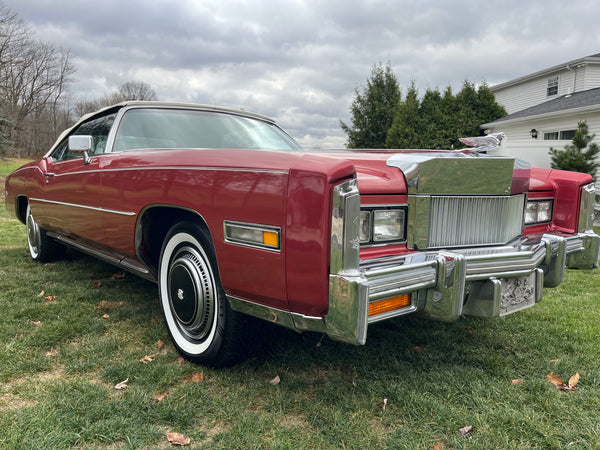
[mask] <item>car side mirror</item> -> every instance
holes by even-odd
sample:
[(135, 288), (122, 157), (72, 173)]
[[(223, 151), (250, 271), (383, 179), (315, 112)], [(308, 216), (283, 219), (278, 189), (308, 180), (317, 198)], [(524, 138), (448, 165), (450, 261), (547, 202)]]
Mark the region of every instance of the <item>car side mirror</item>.
[(89, 164), (90, 161), (89, 152), (91, 152), (93, 147), (93, 137), (90, 135), (74, 135), (69, 137), (68, 142), (68, 148), (70, 152), (77, 153), (82, 153), (84, 158), (84, 164)]

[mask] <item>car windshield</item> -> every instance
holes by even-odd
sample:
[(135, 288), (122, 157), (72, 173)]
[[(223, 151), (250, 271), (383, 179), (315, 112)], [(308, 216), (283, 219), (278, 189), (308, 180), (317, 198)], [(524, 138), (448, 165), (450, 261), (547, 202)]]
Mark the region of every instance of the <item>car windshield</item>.
[(145, 108), (129, 110), (125, 113), (119, 126), (115, 140), (114, 151), (150, 148), (207, 148), (293, 150), (302, 149), (293, 139), (274, 124), (260, 120), (233, 114), (209, 111), (174, 109), (158, 109)]

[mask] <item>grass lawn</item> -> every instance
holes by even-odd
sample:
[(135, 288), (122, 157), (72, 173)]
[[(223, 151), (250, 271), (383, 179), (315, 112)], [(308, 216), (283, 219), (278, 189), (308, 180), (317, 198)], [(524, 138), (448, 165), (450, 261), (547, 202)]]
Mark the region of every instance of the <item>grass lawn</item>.
[[(545, 291), (544, 301), (530, 309), (498, 320), (461, 319), (449, 325), (409, 316), (370, 327), (368, 343), (361, 348), (338, 343), (316, 334), (301, 335), (265, 324), (262, 343), (247, 361), (230, 369), (216, 370), (181, 361), (163, 323), (155, 285), (73, 251), (66, 260), (50, 264), (33, 263), (27, 252), (24, 226), (8, 216), (2, 204), (0, 214), (0, 448), (168, 448), (167, 433), (178, 432), (191, 439), (191, 448), (512, 448), (600, 448), (600, 271), (568, 271), (563, 286)], [(565, 380), (579, 372), (580, 380), (573, 392), (558, 391), (545, 377), (552, 371)], [(0, 188), (8, 170), (6, 162), (0, 162)], [(467, 437), (460, 436), (459, 428), (474, 427)], [(113, 387), (126, 379), (128, 388), (119, 390)], [(269, 383), (278, 375), (280, 384)]]

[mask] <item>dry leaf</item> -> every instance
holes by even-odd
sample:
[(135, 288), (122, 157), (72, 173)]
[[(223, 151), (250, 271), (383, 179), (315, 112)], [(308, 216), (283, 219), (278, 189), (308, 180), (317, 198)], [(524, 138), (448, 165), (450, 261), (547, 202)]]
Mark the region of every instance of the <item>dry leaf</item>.
[(164, 344), (162, 340), (158, 340), (156, 344), (159, 351), (160, 350), (163, 348)]
[(41, 321), (37, 321), (31, 320), (31, 324), (32, 323), (37, 326), (39, 326), (43, 323)]
[(561, 385), (564, 385), (564, 381), (557, 376), (559, 375), (557, 375), (552, 372), (550, 374), (546, 375), (546, 379), (552, 384), (557, 387)]
[(152, 354), (154, 355), (147, 355), (145, 356), (141, 359), (139, 361), (145, 364), (154, 360), (152, 359), (157, 356), (155, 355), (157, 354)]
[(43, 297), (45, 293), (45, 291), (43, 290), (37, 295), (38, 299), (39, 297)]
[(413, 349), (414, 351), (418, 351), (419, 352), (424, 350), (424, 347), (420, 346), (414, 346)]
[(56, 296), (50, 295), (49, 295), (45, 297), (44, 296), (45, 300), (50, 301), (51, 301), (55, 300)]
[(43, 284), (47, 286), (49, 285), (52, 285), (53, 283), (53, 281), (48, 281)]
[(49, 357), (53, 357), (57, 356), (58, 352), (58, 350), (57, 349), (53, 349), (45, 352), (45, 356)]
[(185, 361), (183, 357), (179, 357), (177, 360), (177, 365), (181, 366), (184, 362)]
[(559, 362), (560, 362), (560, 359), (551, 359), (550, 362), (554, 363)]
[(520, 383), (524, 380), (520, 379), (514, 379), (511, 381), (513, 385), (515, 385)]
[(435, 443), (433, 447), (433, 450), (441, 450), (445, 447), (443, 447), (443, 443), (440, 441), (439, 441)]
[(574, 390), (577, 385), (579, 381), (580, 377), (579, 373), (574, 374), (569, 380), (568, 385), (570, 389)]
[(95, 282), (91, 284), (91, 287), (99, 287), (103, 284), (100, 282)]
[(552, 372), (546, 376), (546, 379), (552, 384), (559, 390), (564, 391), (574, 391), (578, 382), (581, 377), (578, 372), (569, 379), (568, 385), (565, 385), (563, 380), (561, 379), (555, 374)]
[(269, 384), (273, 386), (276, 386), (280, 384), (280, 377), (277, 375), (276, 377), (269, 381)]
[(101, 317), (104, 319), (108, 319), (110, 317), (109, 314), (105, 314)]
[(119, 273), (114, 273), (111, 277), (112, 280), (121, 280), (125, 278), (125, 273), (123, 272), (117, 272)]
[(166, 398), (168, 395), (169, 397), (169, 392), (165, 392), (157, 395), (153, 397), (152, 396), (152, 400), (157, 401), (155, 402), (160, 402)]
[(386, 408), (388, 400), (389, 399), (385, 398), (383, 400), (383, 408), (382, 408), (384, 412), (386, 409)]
[(471, 434), (473, 430), (473, 426), (469, 425), (459, 429), (459, 432), (460, 436), (465, 437), (469, 437)]
[(474, 331), (473, 328), (469, 327), (466, 327), (467, 331), (471, 333), (475, 332)]
[(192, 377), (192, 381), (196, 382), (197, 383), (204, 381), (204, 374), (202, 373), (194, 373)]
[(188, 445), (190, 444), (191, 440), (192, 439), (187, 438), (181, 434), (179, 433), (167, 433), (167, 438), (169, 442), (173, 445), (181, 446)]
[(127, 378), (127, 379), (119, 383), (114, 386), (114, 389), (119, 390), (123, 390), (127, 388), (128, 387), (127, 383), (129, 382), (129, 378)]

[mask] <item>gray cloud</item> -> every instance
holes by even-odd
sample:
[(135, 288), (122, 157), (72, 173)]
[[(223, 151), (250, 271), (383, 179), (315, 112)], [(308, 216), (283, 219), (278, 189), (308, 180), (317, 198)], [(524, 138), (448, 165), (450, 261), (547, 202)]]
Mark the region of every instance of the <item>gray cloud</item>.
[(45, 41), (73, 50), (78, 71), (72, 89), (76, 96), (92, 98), (113, 90), (125, 81), (138, 80), (149, 82), (162, 100), (201, 102), (244, 108), (272, 116), (307, 146), (342, 146), (346, 138), (339, 127), (339, 120), (349, 121), (348, 109), (355, 89), (365, 83), (373, 64), (390, 62), (403, 88), (414, 79), (420, 89), (451, 86), (458, 90), (463, 81), (497, 83), (580, 57), (600, 52), (600, 36), (596, 31), (600, 10), (594, 0), (581, 0), (565, 5), (563, 0), (529, 1), (422, 0), (414, 1), (335, 0), (323, 2), (296, 0), (264, 1), (220, 0), (128, 0), (79, 1), (75, 0), (7, 0), (7, 4)]

